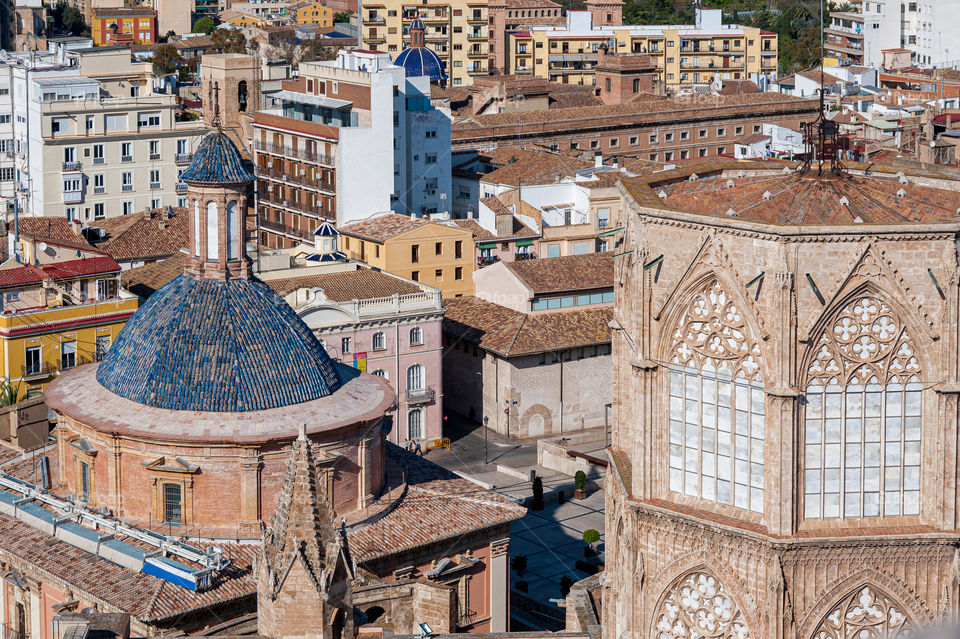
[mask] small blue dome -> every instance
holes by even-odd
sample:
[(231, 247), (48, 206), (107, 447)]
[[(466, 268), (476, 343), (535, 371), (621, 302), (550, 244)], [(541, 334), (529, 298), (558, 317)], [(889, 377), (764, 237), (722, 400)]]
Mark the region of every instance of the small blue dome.
[(426, 47), (408, 47), (399, 54), (394, 61), (395, 65), (403, 67), (407, 77), (429, 76), (432, 82), (438, 82), (448, 77), (444, 71), (444, 64), (433, 50)]
[(202, 185), (219, 184), (233, 184), (251, 182), (255, 179), (239, 151), (226, 134), (218, 129), (207, 134), (202, 140), (193, 156), (189, 166), (180, 177), (183, 182)]
[(340, 376), (321, 343), (285, 301), (264, 283), (256, 279), (215, 280), (184, 273), (154, 293), (126, 324), (97, 370), (97, 381), (108, 390), (127, 399), (158, 408), (189, 411), (234, 412), (264, 410), (310, 401), (332, 394), (341, 386)]

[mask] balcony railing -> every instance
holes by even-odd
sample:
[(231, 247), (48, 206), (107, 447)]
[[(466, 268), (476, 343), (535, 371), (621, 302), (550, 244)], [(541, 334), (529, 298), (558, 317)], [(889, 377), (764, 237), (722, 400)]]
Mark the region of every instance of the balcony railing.
[(105, 187), (103, 186), (96, 186), (93, 188), (94, 194), (104, 194), (105, 192)]
[(258, 169), (257, 173), (258, 177), (265, 178), (263, 177), (303, 186), (309, 188), (316, 188), (320, 190), (331, 192), (335, 192), (335, 187), (333, 183), (315, 179), (305, 175), (300, 175), (295, 170), (288, 173), (272, 169)]
[(123, 184), (122, 187), (122, 191), (124, 192), (128, 192), (133, 191), (133, 185), (131, 184)]
[(94, 157), (93, 160), (93, 164), (98, 165), (106, 164), (105, 163), (105, 158), (101, 157)]
[(435, 390), (431, 387), (427, 387), (419, 390), (408, 389), (406, 393), (406, 400), (408, 404), (425, 404), (433, 402), (435, 398)]
[(57, 372), (57, 367), (47, 361), (42, 363), (34, 364), (30, 364), (22, 366), (22, 378), (25, 380), (36, 379), (50, 376)]
[(157, 190), (161, 189), (161, 183), (159, 182), (151, 182), (150, 185), (150, 189), (153, 190)]
[(500, 257), (491, 255), (492, 256), (480, 256), (478, 259), (478, 265), (481, 267), (490, 265), (500, 261)]
[(149, 157), (150, 160), (153, 161), (160, 160), (161, 156), (159, 153), (151, 153)]
[(133, 160), (133, 156), (125, 155), (121, 157), (121, 161), (125, 163), (134, 161)]
[(184, 182), (177, 182), (175, 187), (175, 191), (179, 193), (185, 192), (189, 189), (188, 188), (187, 184)]
[(187, 164), (192, 161), (193, 153), (177, 153), (175, 156), (175, 162), (178, 164)]
[(313, 240), (314, 236), (311, 231), (299, 229), (280, 223), (268, 220), (260, 220), (260, 226), (261, 228), (280, 233), (297, 238), (309, 240)]
[(12, 624), (4, 623), (0, 625), (0, 639), (26, 639), (25, 631), (16, 629)]
[(82, 163), (77, 161), (71, 162), (63, 162), (62, 167), (62, 171), (80, 171), (82, 168)]
[(258, 150), (280, 155), (284, 155), (299, 159), (330, 166), (335, 166), (335, 157), (309, 151), (286, 145), (278, 145), (261, 141), (257, 141), (255, 147)]
[(536, 258), (536, 254), (532, 252), (519, 252), (515, 254), (515, 261), (522, 261), (534, 259)]

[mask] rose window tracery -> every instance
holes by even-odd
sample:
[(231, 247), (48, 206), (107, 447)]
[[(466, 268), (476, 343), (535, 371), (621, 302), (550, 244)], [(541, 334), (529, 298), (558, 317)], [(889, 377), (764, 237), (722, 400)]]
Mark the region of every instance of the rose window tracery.
[(846, 304), (816, 341), (815, 354), (807, 369), (808, 381), (804, 398), (804, 513), (807, 518), (862, 517), (918, 515), (920, 506), (922, 391), (922, 369), (912, 339), (903, 323), (884, 301), (875, 295), (862, 295)]
[(720, 582), (710, 574), (698, 571), (688, 574), (672, 587), (665, 597), (656, 616), (655, 639), (748, 639), (750, 634), (743, 615), (737, 604)]
[(869, 586), (864, 586), (842, 600), (822, 621), (814, 634), (814, 639), (899, 639), (911, 635), (909, 621), (899, 606), (886, 597)]
[(693, 295), (673, 334), (672, 358), (669, 370), (670, 419), (669, 485), (671, 491), (758, 512), (763, 510), (764, 398), (760, 352), (756, 340), (751, 339), (742, 313), (721, 283), (714, 278)]

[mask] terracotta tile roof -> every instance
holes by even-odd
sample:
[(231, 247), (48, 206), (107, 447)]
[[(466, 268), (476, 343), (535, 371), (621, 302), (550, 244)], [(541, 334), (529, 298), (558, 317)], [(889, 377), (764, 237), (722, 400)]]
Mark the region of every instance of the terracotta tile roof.
[(611, 339), (608, 323), (613, 318), (612, 305), (546, 312), (522, 313), (472, 296), (444, 299), (444, 305), (447, 309), (443, 322), (443, 331), (504, 357), (510, 357), (610, 343)]
[(846, 81), (831, 74), (824, 72), (822, 74), (818, 68), (808, 69), (809, 70), (800, 71), (795, 74), (817, 83), (821, 83), (821, 77), (823, 85), (846, 84)]
[(41, 265), (28, 265), (0, 270), (0, 288), (5, 288), (39, 283), (46, 279), (56, 280), (103, 274), (119, 273), (121, 268), (111, 256), (98, 256)]
[[(910, 183), (903, 185), (894, 177), (873, 176), (818, 179), (815, 173), (809, 176), (774, 171), (742, 178), (718, 176), (691, 181), (683, 181), (656, 187), (656, 192), (663, 191), (668, 195), (662, 202), (663, 206), (704, 215), (726, 217), (731, 208), (739, 219), (776, 224), (840, 225), (857, 223), (892, 224), (952, 221), (960, 220), (960, 189), (937, 188)], [(905, 194), (902, 198), (896, 194), (902, 190)]]
[[(21, 217), (18, 223), (20, 235), (28, 237), (38, 242), (43, 241), (65, 247), (91, 250), (95, 248), (80, 234), (74, 232), (69, 221), (60, 217), (55, 218), (41, 217), (31, 218)], [(13, 233), (12, 224), (8, 232)]]
[(325, 296), (329, 299), (339, 302), (385, 297), (418, 293), (422, 292), (418, 286), (400, 278), (366, 268), (359, 268), (353, 271), (295, 277), (264, 281), (276, 292), (282, 296), (301, 288), (317, 287), (323, 289)]
[(190, 49), (202, 49), (213, 48), (215, 45), (212, 38), (208, 35), (201, 36), (196, 36), (182, 39), (175, 43), (175, 45), (179, 50)]
[(481, 181), (493, 184), (526, 185), (555, 183), (561, 177), (573, 176), (577, 171), (594, 166), (591, 161), (560, 154), (512, 147), (499, 147), (489, 154), (492, 164), (499, 165), (497, 169), (481, 177)]
[[(540, 237), (541, 236), (514, 216), (513, 219), (513, 231), (512, 235), (505, 237), (500, 237), (484, 228), (474, 219), (459, 219), (454, 221), (458, 226), (471, 231), (475, 242), (494, 241), (508, 241), (512, 239)], [(496, 198), (488, 198), (495, 200), (499, 202)]]
[(121, 285), (133, 293), (143, 298), (147, 298), (163, 286), (182, 273), (185, 263), (190, 258), (187, 254), (178, 251), (167, 259), (124, 271), (121, 276)]
[(340, 227), (341, 234), (360, 237), (378, 242), (383, 242), (388, 239), (430, 223), (428, 219), (416, 218), (395, 213), (387, 213), (365, 221), (357, 222)]
[(511, 9), (522, 9), (561, 8), (561, 5), (549, 0), (491, 0), (490, 7), (499, 7)]
[(394, 468), (405, 467), (408, 486), (406, 494), (388, 514), (370, 525), (349, 534), (350, 551), (359, 563), (458, 537), (477, 530), (510, 523), (520, 518), (526, 513), (526, 509), (508, 498), (479, 486), (394, 445), (387, 445), (387, 465)]
[(731, 95), (757, 93), (763, 91), (756, 83), (751, 80), (723, 80), (723, 87), (717, 92), (721, 95)]
[(506, 263), (505, 266), (532, 289), (535, 295), (574, 291), (582, 291), (613, 287), (613, 256), (607, 252), (586, 254)]
[(187, 209), (177, 207), (170, 209), (160, 209), (149, 211), (144, 214), (120, 216), (103, 220), (97, 224), (106, 231), (106, 239), (97, 243), (97, 248), (111, 255), (119, 261), (163, 258), (168, 257), (188, 245), (188, 225), (189, 215)]
[(769, 140), (771, 139), (771, 136), (757, 133), (759, 134), (753, 134), (742, 137), (734, 141), (736, 144), (745, 145), (749, 145)]
[(123, 17), (156, 17), (156, 13), (153, 9), (142, 7), (117, 7), (113, 8), (105, 7), (93, 7), (93, 16), (96, 18)]

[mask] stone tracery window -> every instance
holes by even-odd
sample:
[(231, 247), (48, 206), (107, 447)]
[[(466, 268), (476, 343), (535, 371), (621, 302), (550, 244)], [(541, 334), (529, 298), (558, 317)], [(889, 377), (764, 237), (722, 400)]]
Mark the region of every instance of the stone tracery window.
[(743, 316), (719, 281), (713, 279), (693, 297), (673, 336), (673, 355), (669, 371), (670, 391), (670, 491), (759, 512), (763, 510), (764, 398), (762, 377), (759, 368), (760, 352), (756, 341), (749, 338)]
[(734, 600), (720, 582), (708, 573), (697, 571), (687, 575), (667, 592), (655, 617), (656, 621), (655, 635), (657, 639), (707, 638), (716, 639), (749, 639), (750, 633), (742, 613)]
[(920, 489), (922, 389), (920, 381), (921, 367), (908, 331), (884, 302), (873, 295), (863, 295), (847, 304), (818, 339), (816, 356), (808, 368), (809, 379), (805, 394), (804, 473), (804, 513), (807, 518), (861, 517), (919, 515)]
[(907, 636), (910, 630), (908, 619), (897, 604), (869, 586), (864, 586), (845, 598), (824, 618), (814, 635), (814, 639), (894, 639)]

